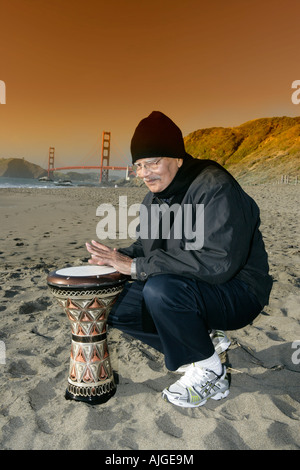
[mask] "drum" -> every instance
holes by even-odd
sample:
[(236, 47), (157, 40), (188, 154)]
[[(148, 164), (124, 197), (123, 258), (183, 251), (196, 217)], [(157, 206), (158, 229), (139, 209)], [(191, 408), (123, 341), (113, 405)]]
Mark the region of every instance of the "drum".
[(72, 337), (68, 383), (65, 398), (71, 400), (81, 401), (91, 404), (104, 403), (114, 395), (116, 387), (110, 361), (107, 340), (106, 329), (107, 317), (118, 296), (121, 292), (128, 277), (117, 272), (113, 267), (88, 265), (65, 268), (51, 272), (47, 278), (47, 283), (54, 296), (62, 307), (70, 321)]

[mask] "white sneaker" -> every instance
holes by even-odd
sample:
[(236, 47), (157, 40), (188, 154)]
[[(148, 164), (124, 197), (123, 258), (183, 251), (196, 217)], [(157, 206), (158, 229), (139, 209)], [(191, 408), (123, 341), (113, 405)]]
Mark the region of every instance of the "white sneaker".
[(223, 352), (227, 350), (231, 344), (230, 340), (229, 340), (224, 331), (220, 330), (212, 330), (210, 334), (215, 350), (219, 355)]
[[(227, 350), (231, 344), (230, 340), (229, 340), (224, 331), (218, 330), (212, 330), (210, 334), (211, 339), (213, 343), (215, 350), (219, 356), (222, 352), (223, 352)], [(185, 373), (190, 365), (192, 364), (186, 364), (181, 366), (175, 371), (173, 372), (177, 373)]]
[(162, 397), (167, 401), (175, 405), (182, 407), (198, 407), (204, 405), (210, 397), (211, 399), (218, 400), (227, 397), (229, 393), (229, 382), (226, 373), (226, 367), (222, 365), (222, 374), (219, 376), (210, 370), (198, 367), (192, 364), (181, 378), (169, 387), (163, 390)]

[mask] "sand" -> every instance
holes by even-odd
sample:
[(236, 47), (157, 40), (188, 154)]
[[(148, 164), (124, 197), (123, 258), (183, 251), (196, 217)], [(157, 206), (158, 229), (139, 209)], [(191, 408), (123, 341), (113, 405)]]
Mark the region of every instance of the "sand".
[[(267, 449), (287, 450), (299, 449), (300, 390), (299, 385), (300, 355), (299, 298), (300, 276), (299, 220), (300, 185), (259, 185), (244, 187), (255, 199), (261, 208), (262, 229), (269, 258), (274, 285), (270, 301), (254, 324), (240, 330), (227, 333), (233, 343), (223, 359), (228, 365), (231, 379), (230, 394), (225, 400), (207, 402), (205, 406), (195, 409), (181, 409), (163, 401), (160, 394), (162, 389), (178, 378), (165, 368), (163, 356), (149, 347), (114, 329), (109, 329), (109, 345), (112, 364), (118, 378), (116, 395), (105, 404), (95, 406), (64, 400), (68, 372), (71, 338), (69, 322), (47, 287), (46, 278), (49, 271), (67, 266), (86, 264), (89, 256), (85, 248), (85, 242), (96, 238), (96, 227), (99, 219), (96, 215), (97, 206), (103, 202), (117, 204), (120, 196), (128, 195), (128, 204), (140, 202), (145, 192), (144, 188), (110, 188), (0, 189), (1, 242), (0, 251), (0, 313), (1, 317), (0, 340), (0, 449), (7, 449), (126, 450), (149, 450), (190, 451), (220, 449)], [(110, 240), (110, 246), (127, 246), (132, 240)]]

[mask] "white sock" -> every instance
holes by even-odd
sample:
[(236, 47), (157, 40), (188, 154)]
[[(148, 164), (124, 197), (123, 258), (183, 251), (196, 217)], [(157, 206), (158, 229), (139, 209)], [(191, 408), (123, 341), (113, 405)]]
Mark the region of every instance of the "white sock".
[(211, 370), (217, 374), (217, 375), (221, 375), (222, 371), (222, 364), (220, 359), (217, 353), (215, 351), (212, 356), (207, 359), (200, 361), (198, 361), (194, 363), (196, 367), (199, 367)]

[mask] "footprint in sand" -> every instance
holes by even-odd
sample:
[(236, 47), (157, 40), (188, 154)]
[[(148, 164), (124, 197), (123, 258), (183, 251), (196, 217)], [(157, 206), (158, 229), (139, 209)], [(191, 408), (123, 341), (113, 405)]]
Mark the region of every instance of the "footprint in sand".
[(51, 302), (45, 298), (39, 298), (38, 300), (25, 302), (20, 306), (19, 310), (19, 314), (23, 315), (27, 315), (35, 312), (39, 312), (43, 311), (47, 309), (47, 307), (51, 305)]

